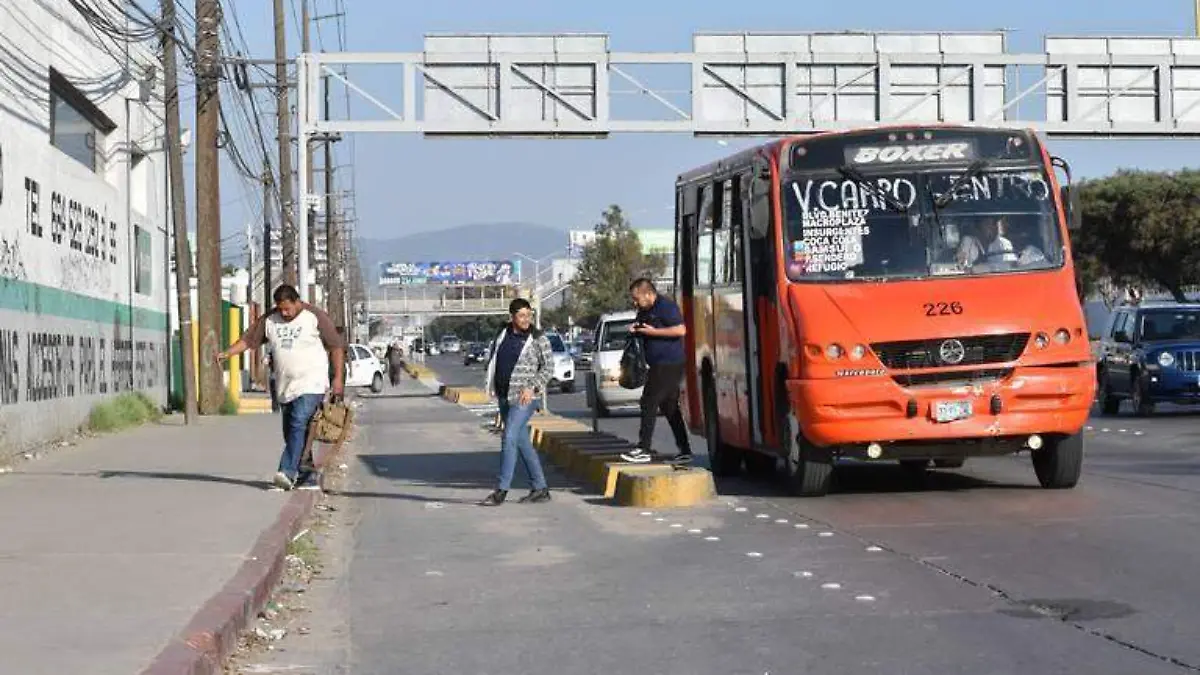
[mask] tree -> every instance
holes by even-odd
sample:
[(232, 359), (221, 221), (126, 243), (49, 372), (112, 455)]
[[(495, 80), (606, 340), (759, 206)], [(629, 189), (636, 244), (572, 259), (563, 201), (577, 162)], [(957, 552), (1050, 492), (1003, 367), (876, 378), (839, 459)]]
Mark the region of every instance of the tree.
[(596, 238), (585, 247), (571, 287), (581, 321), (590, 325), (603, 314), (629, 307), (629, 283), (640, 276), (655, 277), (663, 272), (665, 261), (661, 255), (644, 255), (640, 240), (619, 206), (614, 204), (604, 211), (600, 221), (595, 225)]
[(1110, 177), (1080, 182), (1079, 189), (1082, 217), (1082, 230), (1072, 240), (1079, 283), (1084, 292), (1103, 291), (1106, 282), (1120, 286), (1139, 285), (1156, 286), (1168, 292), (1178, 301), (1186, 301), (1184, 288), (1200, 283), (1200, 171), (1188, 170), (1172, 173), (1123, 170)]

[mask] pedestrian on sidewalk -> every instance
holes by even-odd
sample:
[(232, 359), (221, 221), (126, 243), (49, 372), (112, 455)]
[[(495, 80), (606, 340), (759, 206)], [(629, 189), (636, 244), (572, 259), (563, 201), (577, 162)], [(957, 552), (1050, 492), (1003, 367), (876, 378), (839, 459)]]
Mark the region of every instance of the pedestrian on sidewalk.
[(297, 291), (293, 286), (284, 284), (275, 290), (273, 296), (275, 307), (252, 325), (248, 331), (229, 349), (217, 355), (217, 362), (222, 363), (232, 356), (270, 344), (279, 400), (282, 411), (284, 446), (273, 485), (282, 489), (319, 489), (321, 479), (314, 467), (300, 467), (309, 425), (328, 392), (337, 400), (343, 396), (345, 368), (344, 341), (330, 318), (324, 311), (301, 301)]
[(483, 506), (498, 506), (504, 503), (512, 482), (518, 455), (522, 460), (532, 485), (530, 493), (521, 499), (521, 503), (539, 503), (549, 501), (551, 497), (538, 455), (532, 444), (528, 423), (540, 404), (540, 396), (553, 376), (553, 348), (545, 334), (532, 326), (533, 310), (527, 299), (519, 298), (512, 301), (509, 308), (511, 320), (494, 339), (492, 352), (488, 362), (485, 386), (490, 396), (497, 399), (500, 415), (504, 422), (501, 450), (501, 463), (496, 489), (479, 504)]
[(638, 312), (630, 331), (644, 338), (646, 362), (649, 368), (640, 403), (641, 416), (638, 446), (631, 452), (622, 454), (623, 461), (645, 463), (653, 460), (652, 440), (658, 413), (664, 414), (673, 433), (678, 453), (670, 460), (676, 463), (691, 462), (692, 456), (688, 433), (679, 405), (680, 389), (685, 367), (685, 354), (683, 342), (686, 330), (679, 306), (671, 299), (659, 293), (649, 278), (640, 278), (632, 282), (630, 289), (631, 297)]

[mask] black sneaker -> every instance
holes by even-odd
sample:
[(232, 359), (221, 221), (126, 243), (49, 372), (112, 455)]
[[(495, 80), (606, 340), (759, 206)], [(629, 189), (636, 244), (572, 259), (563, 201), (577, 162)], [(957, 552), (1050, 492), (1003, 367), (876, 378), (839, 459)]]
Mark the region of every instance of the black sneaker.
[(518, 503), (542, 503), (551, 501), (551, 495), (548, 488), (544, 488), (539, 490), (531, 490), (530, 493), (520, 499)]
[(502, 505), (506, 499), (507, 494), (507, 490), (502, 490), (496, 489), (484, 499), (477, 504), (480, 506), (493, 507)]
[(690, 452), (682, 452), (677, 454), (668, 460), (669, 463), (674, 464), (690, 464), (693, 460), (693, 454)]
[(637, 447), (631, 451), (621, 454), (620, 456), (623, 461), (631, 463), (648, 463), (653, 461), (653, 454), (639, 447)]

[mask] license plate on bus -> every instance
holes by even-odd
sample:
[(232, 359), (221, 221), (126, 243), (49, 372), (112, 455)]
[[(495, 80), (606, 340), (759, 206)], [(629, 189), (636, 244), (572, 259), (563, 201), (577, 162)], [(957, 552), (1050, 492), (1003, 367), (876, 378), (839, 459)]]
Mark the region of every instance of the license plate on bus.
[(968, 418), (973, 414), (972, 401), (940, 401), (934, 403), (933, 412), (934, 421), (941, 423), (951, 422)]

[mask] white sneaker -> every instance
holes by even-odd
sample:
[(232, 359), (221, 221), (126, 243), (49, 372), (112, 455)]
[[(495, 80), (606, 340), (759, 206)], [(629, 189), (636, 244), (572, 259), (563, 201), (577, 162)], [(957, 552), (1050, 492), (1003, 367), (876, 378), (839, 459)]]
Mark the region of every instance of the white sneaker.
[(639, 447), (630, 452), (624, 453), (621, 456), (621, 460), (632, 463), (650, 463), (653, 459), (652, 455)]
[(293, 488), (293, 482), (284, 472), (277, 472), (274, 477), (273, 482), (273, 486), (281, 490), (288, 491)]

